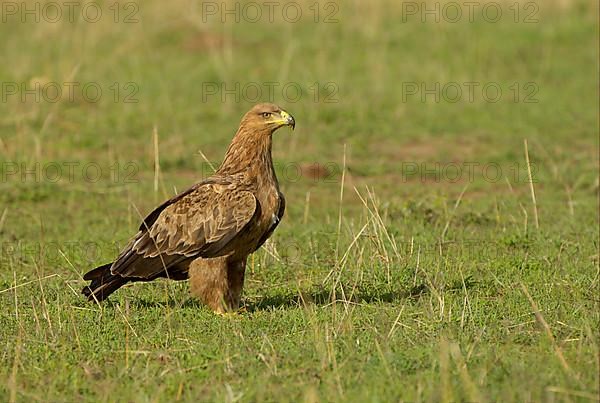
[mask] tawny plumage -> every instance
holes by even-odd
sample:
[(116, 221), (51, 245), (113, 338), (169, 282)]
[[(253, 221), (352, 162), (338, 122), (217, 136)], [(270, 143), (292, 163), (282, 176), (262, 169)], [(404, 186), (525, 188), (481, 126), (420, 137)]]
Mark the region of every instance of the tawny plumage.
[(285, 200), (279, 189), (271, 158), (272, 132), (283, 126), (295, 127), (294, 118), (274, 104), (259, 104), (246, 113), (227, 151), (223, 162), (214, 175), (165, 202), (149, 214), (140, 225), (138, 232), (121, 252), (115, 261), (91, 270), (83, 278), (92, 282), (81, 291), (90, 300), (102, 301), (119, 288), (128, 282), (149, 281), (162, 277), (177, 280), (190, 279), (190, 288), (192, 293), (217, 313), (238, 310), (243, 284), (247, 257), (261, 246), (273, 232), (282, 218), (285, 208)]

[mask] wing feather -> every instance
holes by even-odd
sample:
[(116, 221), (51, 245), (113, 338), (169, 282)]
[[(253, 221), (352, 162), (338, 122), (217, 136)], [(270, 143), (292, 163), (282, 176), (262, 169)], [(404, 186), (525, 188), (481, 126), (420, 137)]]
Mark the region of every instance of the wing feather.
[(111, 267), (111, 272), (126, 277), (150, 278), (188, 259), (199, 257), (216, 257), (228, 253), (230, 242), (248, 226), (260, 213), (260, 207), (254, 195), (249, 191), (240, 189), (230, 182), (206, 182), (198, 185), (164, 203), (151, 213), (140, 226), (140, 230), (123, 251)]

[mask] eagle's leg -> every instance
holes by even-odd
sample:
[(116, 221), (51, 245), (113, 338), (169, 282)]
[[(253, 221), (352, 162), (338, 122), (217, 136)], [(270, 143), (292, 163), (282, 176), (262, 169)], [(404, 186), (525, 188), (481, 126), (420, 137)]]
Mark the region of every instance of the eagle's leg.
[(222, 258), (204, 259), (200, 258), (195, 260), (190, 264), (189, 268), (190, 290), (191, 294), (200, 299), (200, 301), (217, 313), (235, 312), (239, 307), (244, 280), (244, 276), (246, 260), (233, 260), (228, 257), (220, 257)]
[(240, 304), (245, 275), (246, 259), (229, 262), (227, 270), (228, 270), (228, 289), (227, 298), (228, 304), (232, 311), (236, 311), (240, 308)]

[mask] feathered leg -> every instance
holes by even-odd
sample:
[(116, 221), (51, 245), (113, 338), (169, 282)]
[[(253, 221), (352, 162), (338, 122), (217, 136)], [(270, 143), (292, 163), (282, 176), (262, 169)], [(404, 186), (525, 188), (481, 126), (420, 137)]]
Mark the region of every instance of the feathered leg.
[(245, 264), (246, 260), (231, 260), (227, 256), (222, 258), (204, 259), (200, 258), (195, 260), (190, 264), (189, 268), (190, 290), (191, 294), (200, 299), (200, 301), (217, 313), (235, 312), (239, 307), (244, 280)]
[(228, 285), (227, 300), (232, 310), (239, 310), (241, 298), (243, 288), (245, 275), (246, 259), (238, 261), (230, 262), (227, 266)]

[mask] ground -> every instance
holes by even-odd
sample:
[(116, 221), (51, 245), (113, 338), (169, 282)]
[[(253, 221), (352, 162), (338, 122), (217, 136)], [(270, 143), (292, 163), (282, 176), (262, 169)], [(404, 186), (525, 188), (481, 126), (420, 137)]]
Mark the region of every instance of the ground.
[[(2, 344), (0, 400), (5, 401), (322, 401), (584, 401), (598, 399), (599, 280), (598, 257), (598, 2), (591, 0), (493, 3), (503, 12), (497, 19), (485, 2), (458, 17), (447, 3), (428, 3), (434, 14), (426, 14), (422, 2), (295, 2), (303, 16), (296, 22), (294, 10), (275, 6), (272, 23), (265, 8), (259, 19), (250, 6), (222, 14), (225, 2), (153, 1), (138, 3), (97, 2), (103, 16), (95, 22), (87, 3), (74, 8), (72, 23), (65, 5), (59, 18), (41, 2), (37, 17), (20, 14), (23, 3), (3, 2), (0, 29), (2, 99), (0, 118), (0, 269), (0, 340)], [(219, 163), (243, 113), (258, 101), (274, 101), (296, 116), (297, 131), (279, 130), (274, 139), (274, 160), (288, 207), (284, 219), (270, 242), (250, 259), (244, 298), (245, 311), (230, 317), (217, 316), (190, 298), (186, 284), (161, 281), (124, 287), (101, 306), (87, 303), (79, 293), (84, 271), (112, 260), (152, 207), (206, 175)]]

